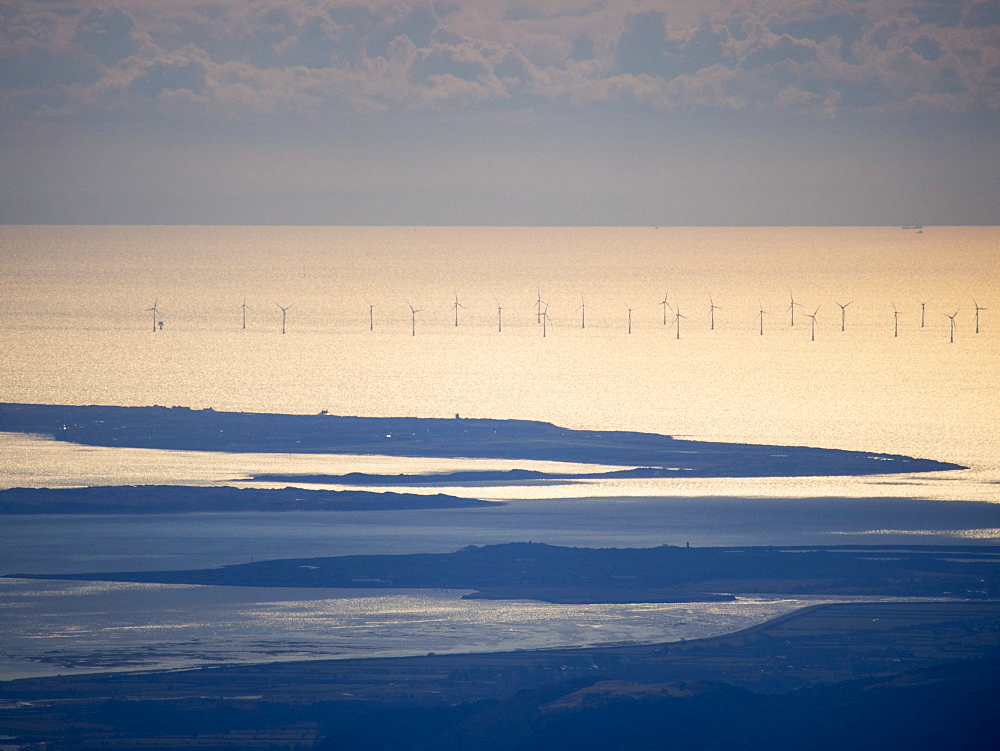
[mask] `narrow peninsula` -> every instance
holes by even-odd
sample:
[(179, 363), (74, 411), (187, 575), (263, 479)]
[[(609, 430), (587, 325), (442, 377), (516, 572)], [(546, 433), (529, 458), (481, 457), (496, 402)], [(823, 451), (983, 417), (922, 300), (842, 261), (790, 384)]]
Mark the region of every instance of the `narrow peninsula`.
[(638, 432), (574, 430), (543, 422), (522, 420), (348, 417), (327, 414), (303, 415), (222, 412), (175, 407), (126, 407), (47, 405), (0, 403), (0, 431), (37, 434), (68, 442), (96, 446), (208, 451), (331, 454), (357, 454), (416, 457), (536, 460), (608, 465), (640, 470), (639, 476), (715, 477), (818, 476), (906, 473), (964, 469), (960, 465), (897, 455), (804, 447), (774, 446), (681, 440), (665, 435)]
[(152, 514), (315, 511), (386, 511), (494, 507), (502, 503), (439, 494), (428, 495), (388, 492), (313, 490), (294, 488), (273, 489), (163, 485), (143, 485), (139, 486), (98, 486), (79, 488), (14, 488), (0, 491), (0, 515), (25, 514)]

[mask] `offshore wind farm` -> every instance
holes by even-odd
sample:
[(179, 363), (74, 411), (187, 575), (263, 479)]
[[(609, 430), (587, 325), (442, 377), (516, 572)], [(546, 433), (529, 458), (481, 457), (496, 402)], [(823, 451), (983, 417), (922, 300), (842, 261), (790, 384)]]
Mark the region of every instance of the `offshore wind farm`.
[[(363, 314), (354, 315), (321, 301), (320, 306), (326, 305), (326, 310), (313, 309), (313, 316), (323, 315), (331, 333), (347, 331), (355, 324), (364, 325), (373, 332), (375, 303), (366, 302)], [(671, 320), (678, 326), (675, 338), (680, 339), (679, 328), (680, 320), (688, 318), (680, 312), (679, 300), (672, 305), (666, 295), (663, 300), (656, 303), (647, 300), (645, 305), (634, 307), (627, 303), (625, 333), (632, 334), (633, 311), (642, 316), (644, 323), (650, 323), (652, 308), (663, 308), (663, 326), (667, 325), (667, 309), (673, 313)], [(523, 335), (530, 335), (530, 328), (524, 325), (531, 316), (542, 328), (538, 330), (545, 336), (547, 329), (544, 323), (554, 321), (548, 313), (550, 305), (541, 299), (540, 292), (532, 306), (522, 305), (518, 308), (520, 325), (516, 329)], [(761, 307), (753, 318), (746, 317), (746, 300), (740, 300), (738, 308), (741, 312), (738, 320), (720, 321), (720, 328), (727, 328), (731, 331), (754, 331), (763, 335), (763, 317), (767, 312)], [(427, 312), (437, 316), (429, 322), (432, 331), (440, 329), (441, 313), (445, 309), (441, 300), (424, 302), (430, 307), (417, 309), (408, 301), (410, 335), (416, 337), (416, 314)], [(472, 304), (473, 325), (491, 328), (491, 320), (483, 312), (496, 309), (497, 333), (503, 332), (503, 307), (495, 297), (496, 307), (492, 308), (484, 301)], [(580, 313), (580, 329), (587, 329), (587, 310), (593, 308), (586, 303), (586, 295), (581, 295), (581, 304), (574, 309), (563, 308), (559, 319), (562, 324), (570, 323), (570, 314)], [(716, 311), (723, 309), (712, 295), (707, 294), (708, 305), (704, 305), (709, 332), (716, 331)], [(453, 317), (453, 324), (456, 329), (460, 324), (459, 311), (467, 308), (455, 293), (453, 302), (447, 307)], [(903, 313), (894, 302), (889, 302), (893, 318), (892, 337), (899, 338), (899, 316)], [(801, 314), (810, 320), (810, 341), (816, 341), (817, 316), (821, 306), (817, 306), (813, 312)], [(221, 329), (228, 327), (231, 322), (230, 310), (216, 310), (216, 326)], [(847, 309), (852, 303), (833, 302), (840, 310), (839, 332), (846, 332)], [(980, 334), (980, 312), (988, 310), (973, 299), (974, 321), (973, 334)], [(144, 311), (153, 313), (153, 333), (163, 329), (161, 314), (154, 301), (154, 306)], [(956, 309), (952, 314), (942, 313), (949, 321), (947, 336), (949, 343), (954, 343)], [(195, 315), (187, 321), (197, 328), (210, 328), (211, 324), (204, 315)], [(804, 306), (790, 296), (788, 327), (795, 328), (794, 308)], [(247, 329), (247, 313), (250, 309), (244, 296), (242, 304), (236, 306), (241, 312), (241, 329)], [(275, 303), (281, 312), (281, 333), (286, 333), (287, 311), (291, 308)], [(606, 331), (614, 328), (606, 314), (593, 328), (602, 328)], [(926, 302), (920, 302), (921, 329), (926, 327)], [(270, 319), (266, 316), (259, 316), (255, 323), (257, 328), (268, 327)], [(399, 324), (399, 316), (390, 314), (389, 321)], [(873, 300), (868, 303), (876, 307), (879, 303)], [(697, 293), (693, 292), (687, 298), (694, 298)]]
[[(715, 303), (713, 298), (710, 294), (707, 310), (710, 331), (716, 331), (716, 311), (723, 308)], [(893, 318), (893, 338), (899, 338), (899, 317), (902, 312), (896, 307), (895, 303), (891, 303)], [(377, 305), (369, 303), (364, 319), (370, 331), (374, 331), (374, 310)], [(154, 307), (146, 310), (146, 312), (154, 311), (153, 333), (163, 329), (163, 322), (158, 309)], [(840, 332), (846, 331), (846, 308), (852, 304), (848, 303), (835, 303), (840, 309)], [(757, 327), (766, 311), (760, 308), (753, 326), (747, 326), (745, 320), (738, 321), (736, 327), (749, 330)], [(638, 309), (626, 304), (626, 320), (625, 333), (632, 334), (632, 313)], [(980, 334), (979, 312), (987, 310), (973, 301), (975, 314), (973, 334)], [(412, 305), (408, 304), (410, 310), (411, 336), (416, 336), (415, 319), (416, 314), (425, 312), (424, 309), (415, 309)], [(812, 314), (803, 314), (811, 321), (810, 340), (815, 341), (816, 319), (819, 309), (819, 305)], [(585, 301), (574, 311), (580, 313), (580, 329), (586, 329), (586, 311), (589, 307)], [(454, 314), (454, 327), (459, 327), (459, 310), (467, 307), (459, 302), (457, 296), (451, 308)], [(286, 333), (287, 312), (292, 306), (277, 306), (281, 312), (281, 333)], [(240, 328), (247, 329), (247, 312), (250, 308), (245, 301), (237, 307), (242, 311), (242, 323)], [(537, 316), (537, 322), (542, 324), (549, 309), (547, 303), (543, 303)], [(497, 314), (497, 331), (502, 333), (502, 312), (504, 308), (498, 304), (496, 308)], [(231, 321), (227, 312), (221, 312), (218, 325), (223, 328)], [(680, 308), (670, 307), (674, 314), (671, 320), (675, 322), (688, 317), (680, 313)], [(949, 343), (954, 343), (954, 326), (950, 323), (948, 329)], [(267, 325), (269, 319), (263, 318), (257, 321), (258, 327)], [(334, 328), (344, 328), (349, 318), (334, 325)], [(959, 311), (957, 310), (952, 314), (944, 314), (950, 321), (956, 317)], [(657, 304), (661, 306), (671, 305), (665, 300)], [(921, 304), (923, 316), (925, 304)], [(522, 333), (529, 333), (522, 327)], [(522, 318), (526, 317), (522, 308)], [(479, 324), (483, 323), (480, 315)], [(566, 323), (566, 316), (561, 319)], [(653, 307), (648, 304), (645, 308)], [(794, 327), (793, 321), (789, 326)], [(362, 321), (360, 315), (357, 320)], [(925, 327), (922, 321), (921, 328)], [(552, 320), (551, 315), (548, 320)]]

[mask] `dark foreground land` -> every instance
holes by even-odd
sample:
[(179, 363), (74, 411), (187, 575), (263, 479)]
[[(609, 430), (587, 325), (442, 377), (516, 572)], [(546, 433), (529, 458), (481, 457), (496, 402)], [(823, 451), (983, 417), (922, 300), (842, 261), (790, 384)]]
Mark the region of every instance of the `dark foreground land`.
[(387, 659), (301, 662), (133, 674), (103, 674), (0, 682), (0, 732), (20, 743), (48, 743), (47, 749), (289, 749), (613, 749), (995, 749), (1000, 738), (1000, 691), (995, 680), (1000, 668), (1000, 603), (994, 602), (844, 603), (813, 607), (729, 636), (667, 644)]
[(40, 434), (60, 440), (87, 445), (234, 452), (365, 454), (419, 457), (451, 457), (544, 460), (643, 468), (637, 476), (730, 477), (855, 475), (964, 469), (959, 465), (895, 455), (798, 447), (781, 447), (679, 440), (663, 435), (629, 432), (572, 430), (541, 422), (518, 420), (342, 417), (323, 413), (313, 416), (222, 412), (182, 408), (43, 405), (0, 403), (0, 431)]
[(201, 570), (61, 574), (9, 574), (20, 578), (94, 580), (181, 584), (285, 587), (474, 589), (474, 597), (497, 599), (529, 599), (565, 603), (667, 602), (733, 600), (735, 595), (768, 594), (847, 596), (1000, 598), (1000, 546), (937, 546), (749, 547), (701, 548), (673, 547), (606, 549), (572, 548), (536, 543), (511, 543), (485, 546), (471, 546), (447, 554), (364, 555), (263, 561)]

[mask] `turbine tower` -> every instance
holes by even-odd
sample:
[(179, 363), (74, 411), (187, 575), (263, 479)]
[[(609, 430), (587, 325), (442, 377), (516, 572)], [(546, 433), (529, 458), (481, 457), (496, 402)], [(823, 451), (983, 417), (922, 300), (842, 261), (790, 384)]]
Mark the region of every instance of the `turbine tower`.
[(928, 301), (918, 301), (921, 306), (921, 328), (925, 328), (925, 313), (926, 305)]
[(721, 307), (715, 305), (711, 295), (710, 296), (710, 330), (714, 330), (715, 322), (714, 313), (716, 309), (721, 309)]
[(957, 316), (958, 310), (956, 310), (954, 314), (949, 315), (944, 313), (944, 316), (950, 319), (950, 343), (954, 343), (955, 323), (955, 317)]
[(502, 311), (503, 309), (498, 299), (496, 299), (497, 304), (498, 320), (498, 332), (502, 332)]
[(276, 303), (275, 304), (282, 310), (282, 329), (281, 333), (284, 334), (286, 333), (286, 317), (287, 311), (292, 306), (282, 306)]
[(581, 329), (585, 328), (585, 320), (586, 310), (587, 306), (586, 306), (584, 297), (581, 294), (581, 306), (577, 309), (581, 311)]
[(375, 306), (369, 302), (368, 304), (369, 310), (369, 319), (370, 331), (373, 331), (373, 311)]
[(844, 304), (837, 302), (836, 304), (841, 308), (842, 314), (842, 319), (841, 324), (842, 322), (841, 332), (845, 331), (846, 313), (846, 308), (851, 304), (851, 300), (848, 303)]
[(627, 314), (627, 333), (630, 334), (632, 333), (632, 309), (626, 302)]
[(537, 317), (536, 323), (542, 323), (543, 310), (543, 306), (547, 307), (547, 303), (542, 300), (540, 296), (540, 288), (537, 293), (537, 297), (535, 305), (536, 309)]
[(455, 327), (459, 327), (459, 317), (458, 313), (460, 308), (464, 308), (465, 306), (460, 304), (457, 293), (456, 293), (455, 297), (455, 301), (453, 306), (454, 312), (454, 323)]
[(679, 309), (679, 304), (675, 311), (676, 333), (676, 339), (680, 340), (680, 320), (687, 317), (682, 315)]
[(422, 309), (418, 310), (413, 308), (412, 304), (407, 303), (411, 311), (411, 336), (415, 336), (415, 317), (417, 313), (422, 312)]
[(241, 306), (242, 312), (242, 327), (245, 331), (246, 327), (246, 314), (248, 309), (249, 309), (246, 303), (246, 299), (244, 296), (243, 302)]
[(157, 319), (159, 312), (157, 307), (158, 299), (156, 299), (152, 307), (146, 310), (145, 312), (152, 312), (152, 331), (155, 333), (157, 330)]
[(794, 324), (794, 311), (796, 306), (802, 307), (801, 304), (797, 303), (790, 292), (790, 304), (788, 309), (790, 312), (790, 324), (793, 328)]
[(663, 326), (667, 325), (667, 310), (669, 307), (672, 312), (673, 310), (668, 301), (668, 296), (665, 291), (664, 299), (660, 304), (663, 308)]
[(543, 328), (543, 338), (547, 336), (547, 326), (551, 321), (547, 313), (548, 305), (546, 305), (542, 312), (541, 317)]
[(816, 317), (818, 313), (819, 307), (817, 307), (813, 314), (806, 314), (811, 320), (811, 341), (815, 341)]
[(763, 325), (763, 317), (767, 312), (762, 307), (762, 303), (759, 303), (760, 308), (759, 309), (759, 315), (758, 313), (759, 321), (759, 332), (762, 337), (764, 332)]
[(975, 313), (975, 333), (978, 334), (979, 332), (979, 312), (987, 310), (986, 308), (978, 306), (978, 304), (974, 299)]
[(899, 312), (894, 303), (893, 304), (894, 317), (893, 315), (894, 323), (894, 337), (898, 337), (898, 318)]

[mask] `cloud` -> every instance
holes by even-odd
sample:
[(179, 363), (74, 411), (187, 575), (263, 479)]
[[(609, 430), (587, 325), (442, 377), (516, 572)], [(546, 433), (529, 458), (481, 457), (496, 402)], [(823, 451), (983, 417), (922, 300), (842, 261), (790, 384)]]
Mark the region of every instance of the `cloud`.
[(617, 41), (615, 56), (615, 73), (644, 74), (669, 79), (680, 75), (693, 73), (716, 64), (726, 64), (732, 62), (727, 52), (728, 32), (725, 28), (718, 30), (705, 23), (695, 29), (685, 30), (678, 35), (668, 34), (666, 14), (655, 11), (648, 11), (628, 17), (626, 27)]
[(784, 34), (772, 42), (760, 45), (751, 50), (742, 60), (742, 68), (751, 70), (767, 65), (775, 65), (787, 61), (800, 64), (814, 61), (818, 59), (817, 45), (806, 40), (797, 40), (787, 34)]
[(981, 27), (1000, 26), (1000, 3), (996, 0), (987, 0), (984, 2), (979, 2), (970, 4), (964, 14), (963, 25), (974, 27)]
[(130, 81), (128, 89), (144, 97), (154, 98), (165, 92), (172, 91), (187, 90), (194, 94), (204, 94), (206, 82), (206, 63), (196, 57), (178, 57), (154, 60), (142, 66), (142, 71)]
[(135, 25), (132, 16), (120, 8), (112, 9), (95, 9), (83, 15), (77, 28), (76, 39), (85, 51), (95, 56), (104, 65), (113, 66), (125, 58), (135, 54), (140, 46), (133, 33)]
[(95, 83), (101, 76), (100, 64), (73, 40), (73, 22), (44, 8), (16, 5), (0, 6), (0, 87), (8, 91), (51, 88), (81, 83)]
[(794, 111), (826, 118), (845, 112), (991, 111), (1000, 99), (1000, 2), (963, 0), (708, 0), (679, 0), (665, 14), (655, 0), (616, 2), (557, 0), (512, 4), (474, 0), (453, 4), (396, 0), (163, 0), (156, 3), (95, 6), (81, 0), (50, 4), (11, 0), (0, 5), (0, 109), (24, 117), (154, 117), (183, 110), (182, 99), (196, 112), (215, 119), (369, 117), (388, 112), (517, 109), (578, 111), (624, 105), (649, 109)]

